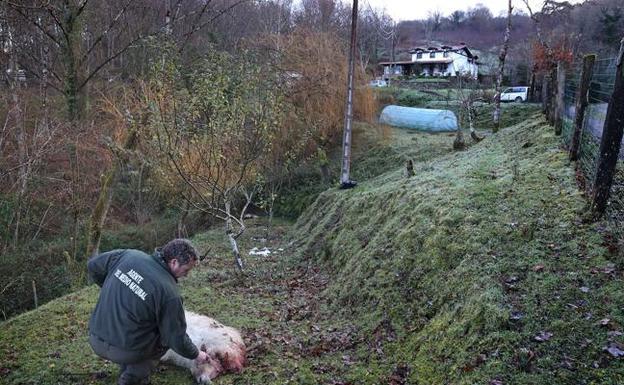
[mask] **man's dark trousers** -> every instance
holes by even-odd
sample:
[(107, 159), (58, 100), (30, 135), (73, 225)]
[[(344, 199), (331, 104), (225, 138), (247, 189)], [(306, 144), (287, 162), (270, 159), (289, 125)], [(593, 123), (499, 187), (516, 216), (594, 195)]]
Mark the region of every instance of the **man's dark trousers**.
[(90, 344), (96, 354), (101, 357), (120, 365), (120, 375), (118, 381), (118, 385), (142, 385), (149, 384), (149, 378), (151, 374), (157, 366), (161, 356), (165, 354), (166, 349), (159, 349), (141, 354), (124, 350), (111, 345), (90, 333), (89, 340)]

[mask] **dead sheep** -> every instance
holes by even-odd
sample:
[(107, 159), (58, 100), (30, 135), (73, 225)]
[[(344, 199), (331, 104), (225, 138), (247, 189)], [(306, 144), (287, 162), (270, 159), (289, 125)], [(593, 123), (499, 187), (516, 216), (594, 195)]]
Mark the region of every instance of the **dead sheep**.
[(169, 349), (160, 361), (168, 362), (189, 369), (196, 380), (199, 384), (211, 384), (211, 380), (222, 374), (230, 372), (237, 373), (241, 372), (246, 361), (246, 348), (239, 332), (235, 329), (224, 325), (212, 318), (194, 313), (189, 311), (185, 311), (187, 326), (187, 333), (195, 345), (209, 355), (210, 359), (207, 363), (197, 365), (194, 360), (187, 359)]

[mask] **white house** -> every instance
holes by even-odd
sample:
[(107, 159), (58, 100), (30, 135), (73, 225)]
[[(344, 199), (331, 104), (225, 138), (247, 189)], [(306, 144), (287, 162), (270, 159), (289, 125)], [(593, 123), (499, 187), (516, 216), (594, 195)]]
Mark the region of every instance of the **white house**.
[(471, 52), (462, 42), (459, 46), (451, 46), (445, 45), (438, 47), (428, 47), (426, 48), (416, 47), (409, 51), (411, 55), (411, 61), (380, 62), (384, 70), (384, 78), (390, 78), (394, 76), (404, 75), (431, 76), (455, 76), (462, 75), (476, 78), (478, 74), (478, 57)]

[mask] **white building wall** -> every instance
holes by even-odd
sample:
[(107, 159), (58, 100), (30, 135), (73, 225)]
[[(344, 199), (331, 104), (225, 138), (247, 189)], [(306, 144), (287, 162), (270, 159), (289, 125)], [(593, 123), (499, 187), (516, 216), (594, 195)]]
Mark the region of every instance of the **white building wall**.
[(450, 55), (453, 60), (453, 74), (454, 76), (457, 72), (458, 73), (462, 74), (469, 73), (469, 64), (467, 58), (467, 57), (454, 52)]
[[(470, 63), (467, 57), (458, 53), (453, 51), (448, 51), (448, 58), (454, 60), (450, 63), (436, 63), (434, 69), (434, 75), (454, 76), (458, 73), (476, 78), (478, 73), (478, 67), (476, 63)], [(418, 58), (418, 53), (412, 53), (411, 58), (412, 62), (420, 63), (426, 66), (430, 65), (426, 63), (422, 63), (423, 60), (430, 59), (430, 52), (425, 51), (421, 53), (421, 58)], [(435, 52), (435, 59), (439, 59), (444, 57), (442, 51), (438, 52)], [(389, 68), (384, 68), (384, 73), (389, 74), (390, 70)], [(422, 74), (429, 73), (429, 69), (423, 69)]]

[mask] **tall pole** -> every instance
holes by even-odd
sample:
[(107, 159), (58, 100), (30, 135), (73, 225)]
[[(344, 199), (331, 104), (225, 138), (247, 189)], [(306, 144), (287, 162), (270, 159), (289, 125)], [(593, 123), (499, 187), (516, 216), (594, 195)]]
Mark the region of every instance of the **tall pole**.
[(341, 188), (349, 188), (354, 187), (356, 183), (350, 180), (351, 147), (352, 131), (353, 105), (353, 89), (354, 65), (356, 45), (357, 31), (358, 0), (353, 0), (352, 16), (351, 35), (348, 69), (347, 84), (347, 94), (345, 114), (345, 120), (343, 136), (342, 153), (341, 184)]

